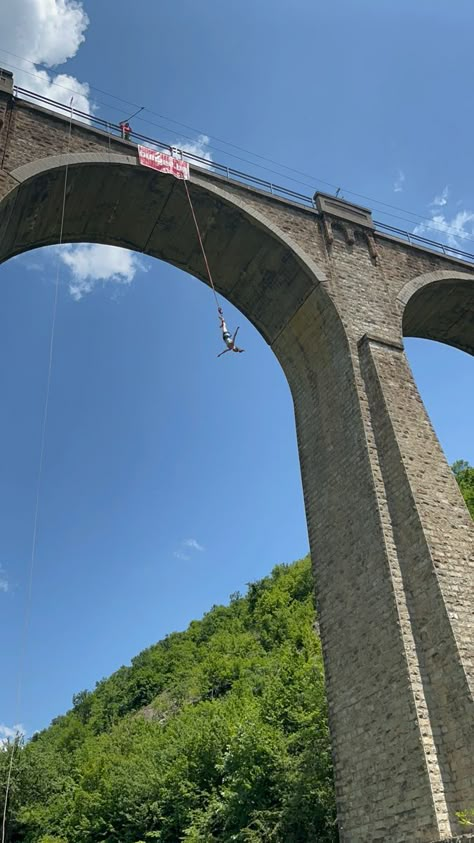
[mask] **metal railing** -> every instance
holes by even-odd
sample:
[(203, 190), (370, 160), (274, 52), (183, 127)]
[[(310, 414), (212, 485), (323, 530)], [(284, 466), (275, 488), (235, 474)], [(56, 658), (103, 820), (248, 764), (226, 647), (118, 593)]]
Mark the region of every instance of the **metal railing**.
[(451, 256), (470, 261), (474, 261), (474, 254), (430, 239), (378, 221), (374, 221), (377, 230), (382, 233), (386, 231), (400, 239), (404, 239), (411, 245), (421, 244), (433, 250), (440, 251), (448, 257)]
[[(195, 154), (135, 131), (130, 131), (130, 137), (136, 142), (144, 145), (149, 144), (156, 148), (165, 150), (170, 154), (178, 153), (181, 157), (201, 168), (216, 173), (225, 178), (256, 188), (272, 195), (312, 209), (317, 210), (314, 198), (269, 181)], [(404, 230), (379, 221), (373, 220), (376, 230), (383, 234), (384, 232), (403, 240), (414, 246), (420, 245), (448, 256), (474, 263), (474, 254)], [(117, 140), (124, 140), (121, 135), (120, 125), (80, 110), (72, 108), (73, 117), (103, 131)], [(61, 113), (68, 117), (71, 113), (71, 106), (53, 100), (18, 86), (14, 86), (14, 94), (45, 105), (48, 109)]]
[[(208, 170), (211, 170), (227, 178), (251, 185), (270, 193), (315, 208), (315, 203), (312, 198), (231, 167), (207, 159), (173, 145), (167, 144), (157, 139), (131, 130), (130, 138), (141, 144), (150, 144), (171, 153), (176, 152), (181, 156), (185, 156), (186, 160)], [(88, 124), (101, 130), (111, 135), (118, 140), (122, 140), (120, 126), (104, 119), (73, 108), (73, 117), (82, 119)], [(45, 104), (54, 110), (62, 112), (67, 118), (71, 113), (71, 107), (47, 98), (23, 88), (15, 86), (15, 93)]]

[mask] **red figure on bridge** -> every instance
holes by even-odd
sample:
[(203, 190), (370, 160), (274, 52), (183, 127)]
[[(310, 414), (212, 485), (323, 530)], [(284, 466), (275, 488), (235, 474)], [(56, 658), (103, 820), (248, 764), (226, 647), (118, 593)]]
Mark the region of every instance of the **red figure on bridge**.
[(122, 139), (124, 139), (128, 141), (130, 139), (131, 129), (130, 125), (129, 125), (128, 121), (122, 121), (119, 125)]

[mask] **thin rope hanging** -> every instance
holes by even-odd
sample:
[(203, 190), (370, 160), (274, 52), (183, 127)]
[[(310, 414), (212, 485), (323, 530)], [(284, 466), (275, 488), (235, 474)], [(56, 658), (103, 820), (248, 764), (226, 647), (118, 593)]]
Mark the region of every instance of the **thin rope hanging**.
[(220, 322), (220, 326), (222, 331), (222, 338), (226, 347), (224, 351), (217, 355), (219, 357), (229, 352), (241, 353), (245, 350), (238, 347), (235, 342), (239, 328), (237, 328), (233, 335), (228, 329), (224, 317), (223, 310), (219, 303), (219, 301), (213, 280), (199, 226), (197, 220), (186, 179), (184, 179), (184, 184), (193, 219), (207, 272), (209, 280), (214, 296), (218, 313), (218, 318)]
[[(18, 716), (20, 707), (23, 675), (31, 611), (33, 580), (36, 556), (38, 524), (41, 493), (41, 482), (43, 470), (51, 381), (58, 300), (60, 273), (60, 258), (58, 254), (49, 349), (47, 379), (45, 398), (42, 421), (40, 450), (38, 469), (30, 562), (26, 605), (18, 672), (16, 709)], [(17, 731), (13, 741), (8, 770), (3, 811), (1, 843), (6, 843), (6, 824), (15, 752), (20, 744), (21, 734)], [(60, 224), (59, 245), (63, 242), (64, 225), (68, 177), (69, 161), (67, 157), (65, 169)], [(66, 154), (69, 155), (72, 130), (73, 106), (73, 97), (70, 101), (70, 115)]]
[(184, 179), (184, 184), (193, 219), (204, 261), (209, 280), (214, 296), (218, 312), (222, 314), (222, 308), (220, 307), (218, 298), (209, 265), (201, 234), (200, 229), (198, 224), (186, 179)]

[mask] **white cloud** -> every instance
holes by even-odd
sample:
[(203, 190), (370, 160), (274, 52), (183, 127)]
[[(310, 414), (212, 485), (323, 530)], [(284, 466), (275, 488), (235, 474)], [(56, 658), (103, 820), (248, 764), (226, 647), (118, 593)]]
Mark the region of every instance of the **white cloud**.
[(405, 180), (405, 176), (404, 172), (400, 169), (398, 172), (398, 174), (393, 186), (394, 193), (395, 192), (401, 192), (403, 191), (403, 187)]
[[(64, 73), (51, 73), (39, 68), (38, 64), (51, 68), (55, 68), (75, 56), (84, 39), (89, 20), (80, 0), (16, 0), (2, 4), (2, 22), (0, 38), (0, 59), (3, 66), (13, 68), (15, 84), (68, 105), (73, 89), (74, 93), (74, 108), (90, 112), (89, 86)], [(2, 53), (1, 47), (8, 49), (10, 53)]]
[[(210, 138), (202, 133), (195, 141), (179, 140), (172, 144), (172, 147), (178, 155), (196, 166), (206, 169), (211, 169), (212, 160), (212, 155), (208, 148)], [(205, 161), (193, 161), (189, 156), (192, 155), (199, 157)]]
[[(177, 158), (187, 161), (193, 166), (197, 166), (203, 169), (212, 169), (213, 160), (212, 155), (208, 148), (210, 138), (205, 135), (199, 135), (195, 141), (189, 140), (177, 139), (171, 142), (167, 148), (147, 141), (147, 148), (170, 154)], [(198, 161), (194, 161), (190, 156), (196, 156), (204, 160)]]
[(85, 295), (91, 292), (97, 284), (112, 283), (124, 285), (132, 283), (138, 271), (144, 271), (145, 267), (139, 257), (133, 252), (123, 248), (105, 245), (93, 244), (81, 244), (77, 245), (65, 245), (57, 248), (60, 259), (70, 270), (72, 277), (69, 283), (69, 289), (73, 298), (78, 301)]
[(202, 552), (206, 549), (194, 538), (190, 538), (181, 541), (179, 548), (173, 553), (174, 557), (180, 560), (187, 561), (191, 559), (190, 551), (197, 551)]
[(449, 246), (453, 248), (464, 248), (468, 251), (467, 244), (463, 244), (463, 240), (474, 238), (474, 212), (467, 210), (461, 210), (449, 219), (442, 212), (434, 213), (428, 222), (419, 224), (414, 228), (413, 233), (421, 236), (425, 236), (431, 239), (437, 239)]
[(26, 733), (24, 727), (20, 724), (14, 725), (13, 727), (9, 727), (4, 724), (0, 724), (0, 749), (5, 749), (9, 742), (10, 742), (17, 736), (23, 737)]
[(204, 548), (196, 539), (192, 538), (190, 539), (186, 539), (183, 543), (185, 547), (191, 548), (200, 551), (204, 551)]
[[(471, 245), (462, 241), (474, 240), (474, 211), (463, 209), (452, 215), (447, 214), (445, 210), (439, 210), (448, 204), (449, 189), (446, 185), (441, 193), (437, 194), (429, 204), (431, 216), (429, 220), (415, 226), (413, 233), (417, 235), (424, 236), (432, 240), (436, 240), (454, 249), (472, 250)], [(459, 201), (455, 204), (459, 206)]]
[(190, 556), (181, 551), (175, 551), (173, 554), (175, 558), (186, 561), (190, 560)]
[[(70, 106), (72, 97), (73, 110), (91, 113), (95, 111), (89, 99), (89, 87), (87, 83), (81, 83), (73, 77), (66, 74), (58, 74), (52, 79), (45, 71), (35, 71), (39, 77), (22, 82), (15, 71), (15, 83), (32, 91), (60, 103)], [(64, 109), (56, 108), (52, 104), (48, 103), (46, 108), (64, 115)], [(90, 122), (80, 117), (83, 122)], [(78, 119), (76, 114), (75, 119)]]
[(442, 207), (446, 205), (448, 201), (448, 186), (445, 186), (441, 194), (434, 197), (433, 201), (431, 202), (431, 206)]
[(0, 592), (8, 592), (9, 590), (9, 583), (5, 570), (4, 570), (2, 565), (0, 565)]

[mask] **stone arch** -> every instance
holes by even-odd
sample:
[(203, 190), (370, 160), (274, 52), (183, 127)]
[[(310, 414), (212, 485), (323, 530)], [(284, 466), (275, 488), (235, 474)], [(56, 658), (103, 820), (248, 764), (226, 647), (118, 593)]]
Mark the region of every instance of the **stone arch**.
[[(278, 202), (263, 196), (252, 197), (253, 191), (193, 168), (189, 185), (217, 290), (248, 318), (271, 347), (284, 372), (293, 401), (310, 543), (315, 523), (323, 519), (309, 501), (309, 485), (322, 489), (333, 472), (331, 453), (338, 448), (338, 436), (345, 425), (363, 439), (353, 362), (346, 331), (338, 310), (326, 287), (326, 274), (278, 224)], [(124, 247), (163, 260), (209, 283), (183, 184), (175, 178), (138, 165), (136, 156), (103, 152), (95, 153), (70, 153), (37, 160), (11, 171), (16, 185), (0, 200), (0, 263), (28, 250), (58, 243), (64, 187), (64, 167), (68, 165), (68, 184), (63, 243), (99, 243)], [(316, 458), (315, 440), (322, 442), (320, 459)]]
[[(10, 172), (14, 185), (0, 203), (0, 263), (27, 250), (58, 243), (65, 164), (69, 167), (66, 211), (63, 242), (91, 242), (122, 246), (166, 261), (208, 283), (183, 185), (174, 178), (140, 166), (135, 156), (102, 152), (98, 153), (69, 153), (36, 160)], [(217, 289), (245, 314), (271, 345), (307, 298), (314, 293), (327, 319), (340, 320), (335, 306), (324, 288), (325, 273), (275, 222), (247, 199), (245, 188), (193, 168), (189, 184), (209, 256)]]
[(474, 275), (458, 271), (440, 270), (418, 276), (405, 284), (398, 296), (398, 301), (402, 311), (402, 326), (404, 335), (434, 340), (456, 347), (474, 355)]

